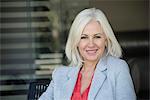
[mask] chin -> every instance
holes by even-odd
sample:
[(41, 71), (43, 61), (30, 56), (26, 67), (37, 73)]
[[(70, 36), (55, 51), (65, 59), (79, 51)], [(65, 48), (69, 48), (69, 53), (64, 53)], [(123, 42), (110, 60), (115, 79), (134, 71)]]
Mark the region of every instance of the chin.
[(90, 61), (97, 61), (98, 58), (96, 57), (87, 57), (87, 60)]

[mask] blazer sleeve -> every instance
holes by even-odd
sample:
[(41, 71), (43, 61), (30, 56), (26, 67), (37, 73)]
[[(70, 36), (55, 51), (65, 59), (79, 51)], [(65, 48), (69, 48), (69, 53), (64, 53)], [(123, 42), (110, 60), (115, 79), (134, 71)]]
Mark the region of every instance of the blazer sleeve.
[(120, 70), (117, 76), (116, 83), (116, 100), (136, 100), (136, 96), (132, 80), (130, 75), (129, 68), (127, 64), (123, 59), (122, 61), (119, 67), (120, 67)]
[(53, 78), (55, 75), (56, 69), (55, 69), (52, 74), (52, 79), (46, 91), (42, 94), (38, 100), (54, 100), (54, 78)]

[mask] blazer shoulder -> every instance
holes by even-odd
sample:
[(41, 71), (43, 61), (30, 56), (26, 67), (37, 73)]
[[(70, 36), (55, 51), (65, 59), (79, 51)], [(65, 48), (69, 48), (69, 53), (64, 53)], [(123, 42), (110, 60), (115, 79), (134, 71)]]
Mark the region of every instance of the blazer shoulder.
[(107, 60), (107, 64), (109, 69), (113, 71), (114, 70), (116, 72), (120, 72), (122, 70), (129, 70), (129, 69), (128, 65), (126, 61), (120, 58), (115, 57), (111, 56), (109, 56)]
[(111, 56), (108, 56), (108, 60), (107, 58), (108, 63), (111, 62), (113, 64), (127, 64), (127, 62), (123, 59)]
[(69, 75), (69, 73), (75, 70), (76, 68), (77, 67), (64, 66), (60, 66), (62, 67), (55, 68), (52, 74), (52, 79), (55, 81), (66, 81), (68, 79)]
[(52, 74), (52, 76), (55, 76), (53, 77), (68, 75), (66, 74), (70, 71), (68, 70), (71, 70), (71, 68), (67, 66), (60, 66), (62, 67), (55, 68)]

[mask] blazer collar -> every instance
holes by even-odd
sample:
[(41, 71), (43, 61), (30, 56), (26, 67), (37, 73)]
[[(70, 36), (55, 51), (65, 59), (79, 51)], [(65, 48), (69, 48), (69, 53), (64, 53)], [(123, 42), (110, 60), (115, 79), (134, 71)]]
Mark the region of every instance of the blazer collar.
[(107, 57), (105, 56), (102, 58), (101, 58), (97, 65), (94, 73), (94, 77), (93, 77), (90, 89), (88, 97), (89, 100), (94, 100), (98, 92), (101, 88), (103, 84), (106, 79), (105, 71), (107, 70), (107, 65), (106, 67), (107, 61)]
[(61, 94), (63, 98), (64, 99), (60, 98), (60, 99), (65, 100), (70, 100), (71, 97), (74, 89), (74, 85), (75, 86), (78, 74), (78, 73), (80, 69), (79, 67), (72, 67), (70, 71), (69, 71), (67, 76), (67, 80), (68, 81), (64, 82), (61, 93), (63, 94)]
[[(93, 78), (90, 89), (88, 99), (90, 100), (94, 100), (95, 97), (99, 90), (103, 84), (104, 80), (105, 82), (106, 76), (103, 72), (107, 69), (106, 65), (106, 61), (107, 57), (102, 57), (104, 58), (101, 58), (97, 65), (97, 66), (95, 70)], [(76, 83), (77, 78), (79, 70), (80, 70), (80, 67), (72, 67), (70, 71), (68, 71), (67, 80), (63, 85), (61, 92), (62, 97), (64, 97), (64, 99), (60, 98), (63, 100), (70, 100), (71, 97), (74, 89), (74, 87)]]

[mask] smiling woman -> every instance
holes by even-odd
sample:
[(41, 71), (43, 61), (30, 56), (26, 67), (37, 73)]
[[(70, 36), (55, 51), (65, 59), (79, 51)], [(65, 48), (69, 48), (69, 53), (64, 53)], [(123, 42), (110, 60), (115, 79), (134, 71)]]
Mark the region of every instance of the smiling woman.
[(102, 11), (98, 9), (94, 8), (90, 8), (82, 11), (78, 14), (73, 23), (71, 27), (68, 39), (66, 46), (66, 54), (70, 62), (70, 67), (63, 66), (55, 70), (52, 75), (52, 80), (47, 89), (38, 100), (136, 100), (136, 97), (132, 80), (130, 75), (128, 66), (126, 62), (120, 58), (122, 54), (121, 52), (121, 48), (106, 17)]
[(89, 22), (85, 27), (83, 31), (81, 36), (81, 40), (79, 42), (78, 47), (80, 54), (81, 55), (85, 65), (87, 61), (91, 62), (89, 61), (95, 62), (95, 66), (97, 62), (101, 56), (102, 56), (105, 49), (106, 41), (106, 37), (101, 26), (100, 25), (96, 20), (93, 20)]

